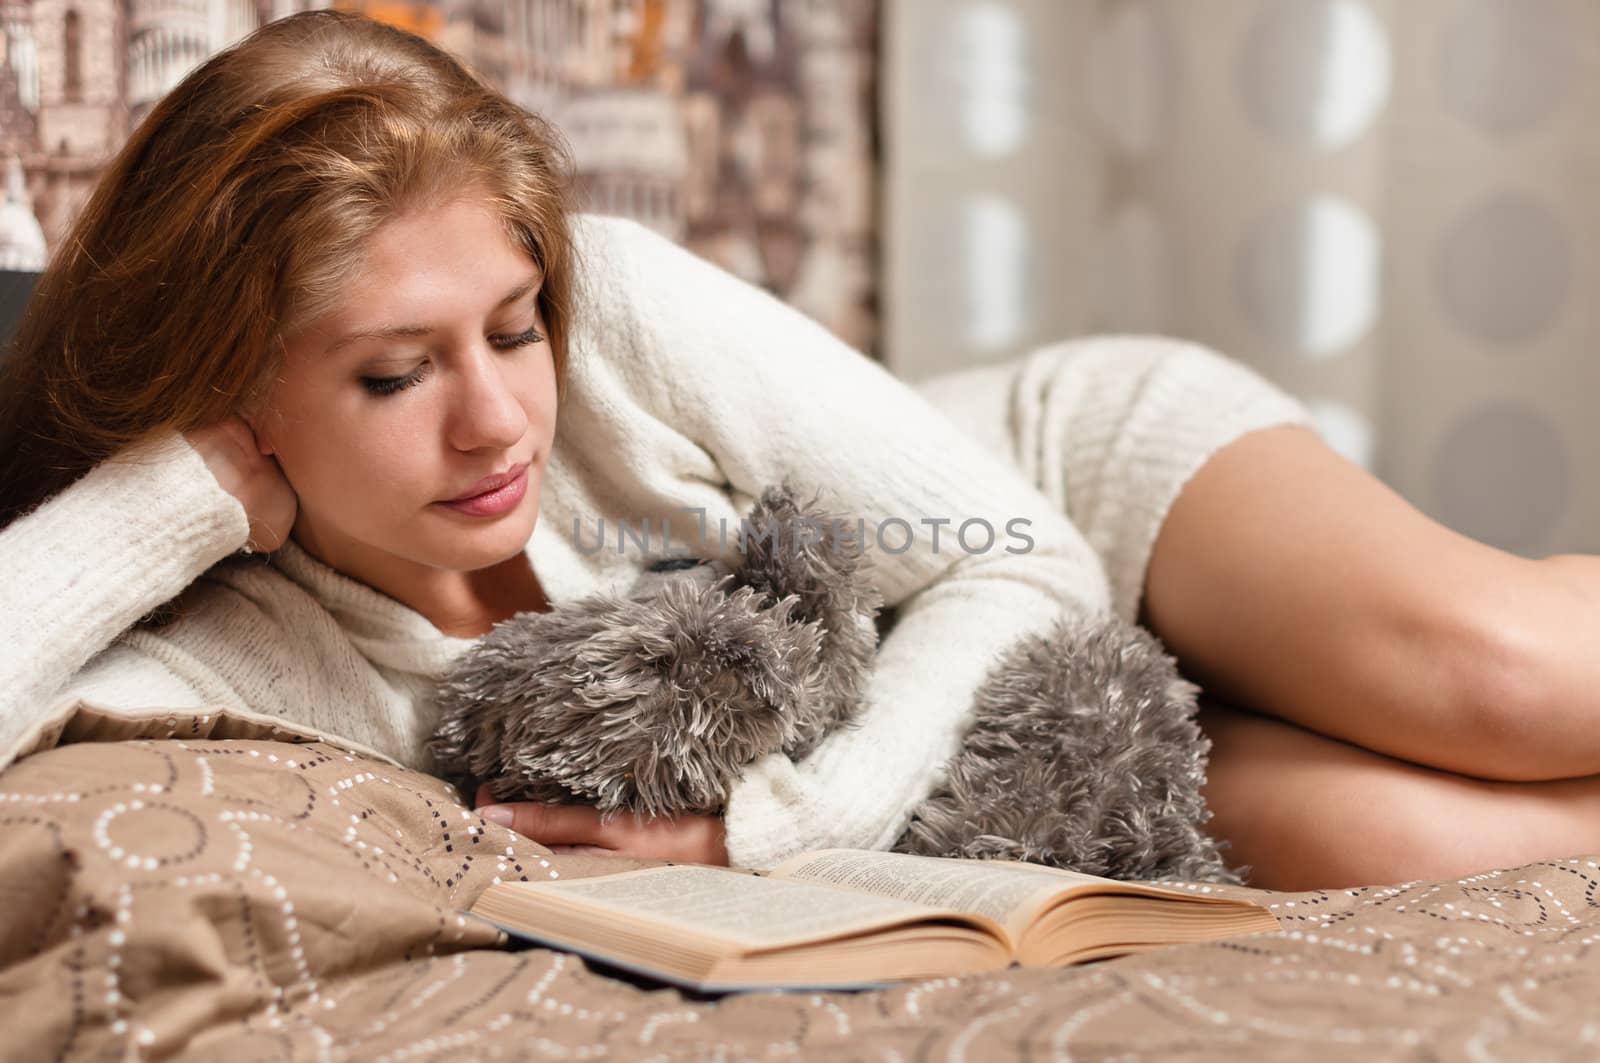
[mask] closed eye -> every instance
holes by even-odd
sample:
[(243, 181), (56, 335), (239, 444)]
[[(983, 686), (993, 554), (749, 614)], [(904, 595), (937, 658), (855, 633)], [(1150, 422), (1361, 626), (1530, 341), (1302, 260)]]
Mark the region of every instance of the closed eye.
[(513, 349), (544, 341), (545, 337), (540, 334), (535, 326), (522, 333), (512, 336), (490, 336), (490, 343), (501, 349)]
[(360, 384), (370, 393), (377, 396), (388, 396), (407, 389), (421, 382), (427, 374), (430, 363), (424, 363), (411, 373), (402, 377), (384, 378), (360, 377)]
[[(424, 363), (407, 376), (386, 378), (372, 377), (360, 377), (360, 383), (370, 393), (377, 396), (388, 396), (410, 388), (421, 382), (427, 375), (430, 363)], [(501, 350), (511, 350), (542, 342), (546, 339), (535, 326), (522, 333), (511, 336), (490, 336), (490, 344)]]

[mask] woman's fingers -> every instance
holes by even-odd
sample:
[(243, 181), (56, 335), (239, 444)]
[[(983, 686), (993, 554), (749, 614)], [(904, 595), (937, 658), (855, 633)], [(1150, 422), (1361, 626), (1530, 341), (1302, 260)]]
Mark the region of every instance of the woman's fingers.
[(592, 855), (613, 856), (618, 854), (614, 850), (598, 846), (586, 845), (554, 845), (546, 847), (553, 853), (564, 855)]
[(615, 834), (600, 822), (600, 814), (594, 807), (578, 805), (558, 805), (533, 802), (496, 802), (486, 786), (479, 789), (475, 804), (480, 815), (546, 846), (581, 845), (615, 848)]
[(511, 829), (547, 846), (578, 844), (616, 848), (615, 840), (608, 837), (608, 829), (600, 823), (600, 813), (592, 807), (575, 805), (556, 805), (528, 802), (519, 802), (500, 806), (512, 810)]
[(212, 424), (188, 430), (183, 434), (205, 463), (221, 487), (236, 498), (244, 508), (249, 522), (248, 549), (275, 551), (289, 538), (298, 512), (298, 500), (276, 458), (262, 448), (252, 428), (241, 416), (234, 415)]
[(488, 786), (480, 786), (473, 804), (480, 815), (559, 852), (615, 852), (638, 857), (727, 865), (728, 861), (724, 825), (720, 816), (688, 815), (652, 818), (622, 812), (607, 820), (592, 806), (548, 804), (533, 802), (496, 802)]

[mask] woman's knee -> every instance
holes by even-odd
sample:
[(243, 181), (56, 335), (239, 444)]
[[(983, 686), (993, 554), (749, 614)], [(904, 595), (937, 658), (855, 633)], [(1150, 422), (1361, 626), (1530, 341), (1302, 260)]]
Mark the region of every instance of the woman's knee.
[[(1452, 640), (1440, 639), (1434, 655), (1451, 654), (1459, 663), (1454, 689), (1454, 716), (1462, 722), (1454, 737), (1455, 759), (1440, 757), (1426, 763), (1492, 782), (1542, 782), (1600, 774), (1600, 727), (1596, 727), (1595, 669), (1589, 663), (1593, 605), (1567, 601), (1549, 577), (1560, 576), (1543, 563), (1506, 555), (1474, 542), (1473, 547), (1494, 555), (1498, 569), (1483, 568), (1475, 589), (1447, 588), (1441, 591), (1441, 614), (1453, 614), (1456, 634)], [(1453, 620), (1441, 615), (1438, 630), (1448, 630)]]

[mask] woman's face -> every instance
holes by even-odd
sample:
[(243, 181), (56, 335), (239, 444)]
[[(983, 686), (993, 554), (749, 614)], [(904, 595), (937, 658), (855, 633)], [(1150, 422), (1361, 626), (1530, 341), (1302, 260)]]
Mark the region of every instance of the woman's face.
[[(259, 442), (276, 457), (300, 504), (292, 536), (303, 548), (333, 567), (380, 588), (437, 575), (438, 571), (468, 572), (496, 564), (522, 552), (536, 523), (539, 493), (556, 425), (556, 379), (553, 358), (536, 302), (541, 276), (530, 256), (511, 243), (498, 216), (472, 198), (393, 218), (373, 235), (364, 262), (333, 309), (289, 339), (284, 369), (255, 425)], [(441, 503), (469, 493), (486, 478), (527, 465), (521, 499), (493, 514), (472, 514)]]

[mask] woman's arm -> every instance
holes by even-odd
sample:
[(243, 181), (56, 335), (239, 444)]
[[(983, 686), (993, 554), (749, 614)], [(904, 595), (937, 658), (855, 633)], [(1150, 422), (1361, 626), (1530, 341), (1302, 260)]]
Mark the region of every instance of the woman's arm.
[(596, 273), (627, 290), (601, 297), (609, 308), (622, 307), (617, 344), (633, 350), (625, 371), (657, 415), (710, 454), (733, 488), (751, 497), (787, 476), (803, 489), (821, 488), (830, 508), (862, 518), (874, 580), (899, 620), (880, 647), (859, 727), (836, 732), (800, 764), (774, 755), (752, 767), (731, 794), (726, 817), (727, 851), (737, 865), (766, 866), (802, 849), (831, 845), (884, 848), (898, 838), (914, 806), (933, 790), (970, 724), (974, 693), (1000, 654), (1061, 616), (1110, 612), (1109, 587), (1100, 561), (1078, 530), (1015, 470), (996, 460), (905, 384), (792, 308), (630, 221), (588, 219), (596, 255), (617, 263)]
[(50, 716), (72, 678), (140, 618), (176, 596), (211, 565), (245, 544), (249, 526), (243, 506), (221, 486), (197, 451), (175, 433), (127, 451), (93, 469), (76, 483), (0, 531), (0, 586), (5, 588), (4, 610), (0, 614), (0, 750), (8, 750), (40, 720)]

